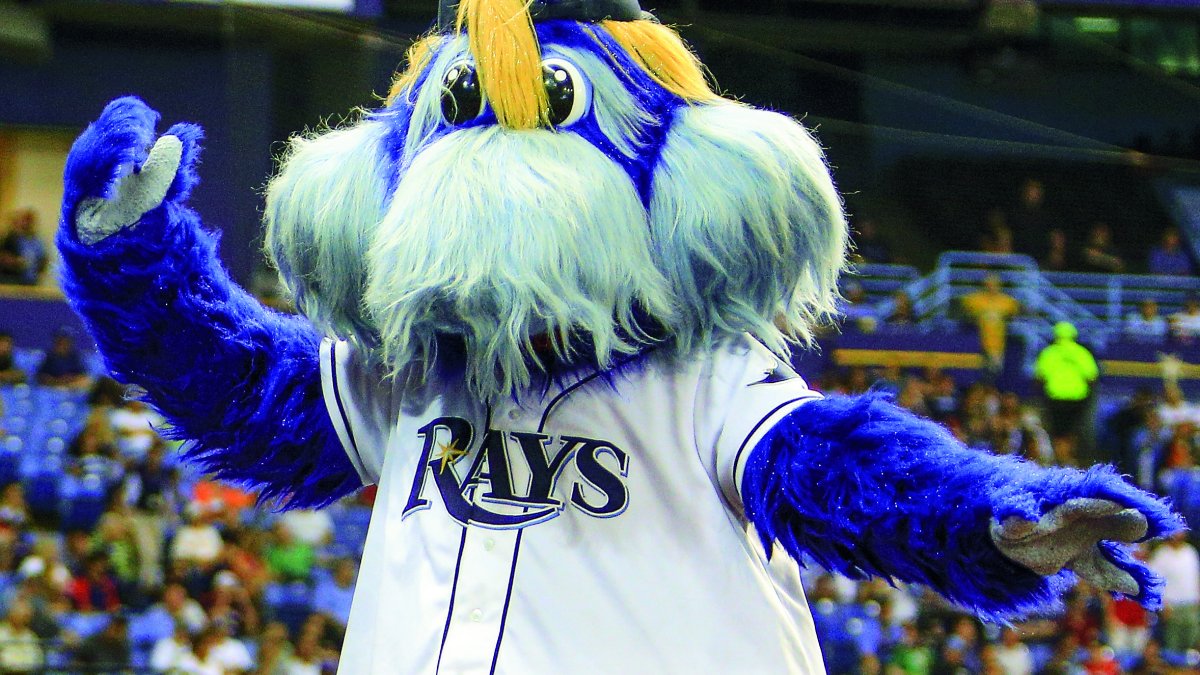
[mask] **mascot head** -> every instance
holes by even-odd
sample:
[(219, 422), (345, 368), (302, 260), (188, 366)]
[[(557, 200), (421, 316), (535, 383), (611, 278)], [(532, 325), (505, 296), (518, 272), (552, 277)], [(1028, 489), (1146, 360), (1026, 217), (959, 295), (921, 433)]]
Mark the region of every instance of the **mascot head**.
[(778, 353), (810, 337), (812, 327), (834, 311), (837, 278), (844, 265), (848, 228), (820, 146), (798, 122), (722, 98), (710, 88), (703, 67), (674, 31), (642, 12), (636, 0), (444, 0), (437, 30), (414, 44), (383, 108), (365, 113), (352, 125), (294, 141), (266, 196), (267, 248), (301, 311), (330, 334), (354, 340), (396, 374), (432, 368), (452, 344), (465, 358), (467, 383), (481, 397), (504, 395), (529, 385), (551, 350), (558, 361), (609, 365), (618, 357), (658, 344), (685, 355), (730, 335), (748, 331)]

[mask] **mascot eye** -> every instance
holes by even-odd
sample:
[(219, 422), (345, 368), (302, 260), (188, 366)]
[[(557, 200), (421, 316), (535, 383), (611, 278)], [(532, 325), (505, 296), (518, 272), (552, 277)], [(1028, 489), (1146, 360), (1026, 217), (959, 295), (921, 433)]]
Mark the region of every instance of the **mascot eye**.
[(483, 111), (483, 98), (476, 69), (471, 63), (464, 61), (453, 64), (444, 76), (441, 102), (443, 118), (451, 125), (459, 125), (479, 117)]
[(566, 127), (576, 123), (587, 113), (590, 102), (590, 94), (587, 81), (582, 75), (576, 66), (561, 58), (550, 58), (543, 61), (543, 78), (549, 101), (551, 124), (556, 127)]

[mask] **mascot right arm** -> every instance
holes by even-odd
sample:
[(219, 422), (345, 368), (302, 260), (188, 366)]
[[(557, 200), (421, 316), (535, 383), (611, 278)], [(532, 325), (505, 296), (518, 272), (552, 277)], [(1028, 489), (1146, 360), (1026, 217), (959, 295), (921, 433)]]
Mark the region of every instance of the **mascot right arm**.
[(322, 506), (356, 490), (362, 483), (339, 442), (323, 400), (319, 360), (321, 337), (306, 319), (270, 312), (231, 280), (216, 256), (216, 237), (202, 229), (199, 216), (186, 203), (198, 179), (195, 171), (203, 132), (194, 125), (178, 124), (155, 142), (156, 113), (136, 98), (114, 100), (76, 141), (67, 160), (61, 227), (57, 238), (64, 265), (63, 284), (68, 297), (94, 337), (110, 371), (118, 380), (144, 388), (146, 399), (166, 417), (168, 437), (191, 440), (188, 455), (216, 477), (261, 490), (261, 499), (275, 499), (291, 508)]

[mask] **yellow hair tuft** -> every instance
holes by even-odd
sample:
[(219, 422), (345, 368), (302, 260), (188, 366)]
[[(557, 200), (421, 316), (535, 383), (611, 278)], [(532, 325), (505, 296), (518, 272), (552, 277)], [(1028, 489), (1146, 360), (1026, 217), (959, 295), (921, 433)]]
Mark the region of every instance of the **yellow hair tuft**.
[(660, 85), (689, 102), (710, 102), (721, 98), (711, 87), (702, 64), (677, 33), (669, 27), (650, 20), (643, 20), (628, 22), (607, 20), (600, 24)]
[(418, 40), (411, 45), (406, 54), (406, 67), (394, 80), (386, 100), (387, 105), (391, 105), (404, 91), (410, 91), (415, 84), (421, 73), (428, 65), (443, 37), (438, 34), (432, 34)]
[(548, 115), (549, 103), (543, 80), (540, 47), (529, 10), (529, 0), (462, 0), (458, 9), (457, 28), (460, 32), (465, 28), (469, 39), (469, 50), (474, 57), (482, 89), (500, 124), (506, 128), (521, 130), (549, 126)]

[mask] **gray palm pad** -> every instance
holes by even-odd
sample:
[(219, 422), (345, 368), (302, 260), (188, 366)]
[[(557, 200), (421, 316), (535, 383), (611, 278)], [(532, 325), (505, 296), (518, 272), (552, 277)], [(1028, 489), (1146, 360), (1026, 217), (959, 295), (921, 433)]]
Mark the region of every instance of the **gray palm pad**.
[(112, 199), (90, 198), (81, 201), (76, 214), (76, 232), (80, 240), (90, 246), (121, 230), (134, 224), (146, 213), (158, 207), (165, 198), (179, 168), (182, 158), (183, 145), (178, 137), (168, 135), (160, 137), (137, 172), (123, 177), (118, 181)]
[(1082, 498), (1070, 500), (1048, 512), (1037, 523), (1016, 517), (992, 524), (991, 535), (996, 545), (1006, 557), (1043, 576), (1054, 574), (1064, 568), (1070, 569), (1093, 586), (1135, 597), (1140, 589), (1133, 577), (1113, 564), (1103, 556), (1097, 545), (1100, 541), (1135, 542), (1145, 537), (1148, 529), (1147, 520), (1141, 513), (1109, 500)]

